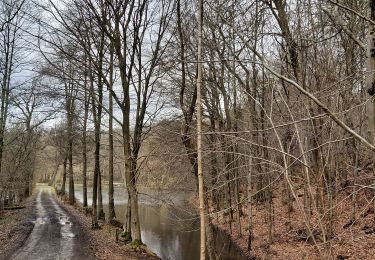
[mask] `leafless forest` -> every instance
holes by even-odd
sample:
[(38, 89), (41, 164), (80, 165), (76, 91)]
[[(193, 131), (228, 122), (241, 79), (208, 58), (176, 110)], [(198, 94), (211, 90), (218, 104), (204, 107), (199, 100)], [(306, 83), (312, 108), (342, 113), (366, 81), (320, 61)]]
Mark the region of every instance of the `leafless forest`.
[[(122, 182), (127, 198), (123, 235), (134, 245), (143, 245), (139, 194), (149, 190), (167, 190), (182, 193), (194, 191), (188, 202), (196, 209), (200, 233), (199, 259), (221, 259), (215, 245), (215, 231), (223, 231), (247, 259), (374, 259), (375, 251), (375, 80), (375, 0), (52, 0), (1, 0), (0, 7), (0, 208), (5, 210), (20, 204), (31, 195), (36, 183), (45, 182), (57, 189), (57, 193), (71, 204), (77, 203), (75, 193), (78, 185), (82, 186), (82, 205), (91, 215), (91, 229), (99, 229), (104, 221), (110, 224), (118, 223), (114, 195), (115, 185)], [(109, 206), (106, 213), (103, 204)]]

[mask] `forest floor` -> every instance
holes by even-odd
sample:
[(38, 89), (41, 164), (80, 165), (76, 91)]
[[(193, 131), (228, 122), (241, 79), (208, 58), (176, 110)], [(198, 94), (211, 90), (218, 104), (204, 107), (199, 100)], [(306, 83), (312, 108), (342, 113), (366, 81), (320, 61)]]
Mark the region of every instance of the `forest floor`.
[[(251, 256), (256, 259), (323, 259), (341, 259), (339, 260), (350, 259), (373, 260), (375, 255), (375, 242), (374, 213), (372, 205), (372, 193), (364, 190), (357, 195), (357, 203), (356, 217), (354, 222), (350, 221), (353, 212), (352, 201), (350, 194), (351, 190), (349, 188), (339, 192), (334, 199), (333, 222), (333, 236), (329, 245), (324, 245), (320, 238), (320, 232), (316, 214), (311, 215), (311, 228), (316, 236), (316, 244), (305, 239), (307, 233), (301, 212), (297, 207), (297, 202), (293, 202), (294, 210), (288, 215), (286, 206), (281, 199), (282, 196), (274, 194), (273, 203), (273, 216), (274, 222), (272, 236), (272, 243), (269, 244), (267, 208), (264, 203), (254, 203), (252, 207), (253, 213), (253, 235)], [(243, 252), (247, 252), (248, 240), (248, 217), (246, 213), (241, 219), (241, 235), (239, 235), (240, 226), (236, 219), (232, 224), (232, 232), (230, 232), (230, 226), (228, 222), (224, 220), (223, 215), (219, 216), (213, 215), (215, 225), (231, 236), (232, 240)], [(300, 195), (300, 205), (304, 204)], [(243, 208), (243, 212), (247, 212), (247, 208)], [(243, 253), (249, 256), (249, 253)]]
[(69, 214), (75, 217), (80, 226), (83, 228), (84, 232), (88, 234), (88, 241), (90, 248), (94, 254), (96, 259), (121, 260), (125, 259), (128, 260), (159, 260), (161, 259), (154, 254), (145, 247), (141, 247), (136, 249), (127, 244), (120, 242), (116, 244), (116, 227), (110, 225), (103, 222), (100, 223), (102, 229), (95, 230), (91, 229), (91, 215), (86, 213), (84, 208), (78, 205), (70, 205), (66, 203), (64, 207)]
[(10, 255), (24, 244), (29, 235), (32, 231), (34, 227), (33, 219), (35, 219), (34, 206), (35, 195), (26, 200), (21, 204), (24, 208), (20, 208), (11, 210), (6, 210), (0, 211), (0, 259), (9, 259)]

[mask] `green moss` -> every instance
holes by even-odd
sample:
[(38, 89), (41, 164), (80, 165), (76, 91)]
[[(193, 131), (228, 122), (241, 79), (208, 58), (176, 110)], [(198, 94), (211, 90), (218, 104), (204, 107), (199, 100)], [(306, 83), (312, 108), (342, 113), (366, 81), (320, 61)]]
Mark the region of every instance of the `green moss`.
[(130, 244), (132, 248), (136, 249), (142, 246), (144, 246), (144, 245), (141, 240), (140, 240), (136, 239), (138, 240), (133, 240)]

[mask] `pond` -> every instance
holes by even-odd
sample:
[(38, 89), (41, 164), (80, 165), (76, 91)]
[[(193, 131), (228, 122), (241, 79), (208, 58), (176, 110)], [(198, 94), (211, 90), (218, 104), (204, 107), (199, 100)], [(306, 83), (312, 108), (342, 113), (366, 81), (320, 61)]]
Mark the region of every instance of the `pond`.
[[(200, 242), (199, 229), (199, 217), (196, 212), (187, 203), (187, 199), (193, 194), (189, 192), (150, 191), (139, 194), (139, 212), (141, 227), (141, 233), (143, 242), (155, 253), (163, 259), (168, 260), (192, 260), (199, 259), (199, 246)], [(216, 236), (217, 252), (221, 259), (226, 260), (240, 260), (244, 259), (226, 237), (223, 233), (216, 232)], [(119, 221), (124, 222), (127, 204), (127, 194), (122, 186), (116, 186), (114, 195), (116, 216)], [(82, 189), (82, 185), (75, 185), (75, 198), (81, 203), (83, 202)], [(107, 212), (108, 196), (108, 191), (104, 187), (103, 194), (104, 211)], [(88, 191), (88, 204), (92, 205), (92, 187)]]

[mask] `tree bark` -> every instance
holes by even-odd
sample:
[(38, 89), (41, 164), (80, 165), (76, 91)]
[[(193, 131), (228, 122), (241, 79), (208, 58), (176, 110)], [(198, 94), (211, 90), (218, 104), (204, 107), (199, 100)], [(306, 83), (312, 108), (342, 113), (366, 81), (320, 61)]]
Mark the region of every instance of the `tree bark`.
[(89, 103), (90, 97), (89, 97), (87, 89), (85, 89), (84, 98), (84, 113), (83, 122), (82, 143), (82, 166), (83, 186), (83, 207), (87, 207), (88, 206), (87, 199), (87, 124), (89, 108)]
[(101, 171), (99, 171), (98, 180), (98, 219), (103, 220), (105, 220), (105, 216), (103, 207), (102, 190), (102, 175)]
[(95, 141), (94, 162), (93, 185), (92, 190), (93, 188), (92, 201), (92, 228), (95, 229), (99, 228), (98, 220), (97, 203), (98, 193), (97, 195), (98, 187), (98, 178), (100, 170), (100, 125), (98, 121), (97, 111), (96, 109), (95, 100), (93, 96), (95, 93), (94, 94), (93, 77), (92, 72), (90, 72), (91, 90), (92, 109), (94, 122), (95, 134), (94, 133), (95, 137), (94, 136)]
[(69, 202), (70, 204), (74, 204), (75, 202), (74, 185), (73, 166), (73, 132), (73, 125), (72, 127), (73, 121), (73, 111), (69, 111), (68, 114), (68, 140), (69, 138), (68, 145), (68, 152), (69, 172)]
[(203, 165), (202, 162), (202, 112), (201, 95), (203, 66), (202, 61), (202, 37), (203, 29), (202, 31), (203, 23), (203, 0), (199, 0), (198, 6), (199, 10), (198, 19), (198, 45), (197, 58), (198, 62), (197, 89), (197, 101), (196, 105), (197, 111), (197, 154), (198, 176), (198, 186), (199, 202), (200, 224), (200, 260), (204, 260), (205, 258), (206, 251), (205, 212), (205, 203), (204, 196), (205, 198), (204, 187)]
[[(369, 121), (370, 131), (372, 134), (372, 144), (375, 145), (375, 98), (374, 100), (375, 92), (375, 26), (373, 23), (369, 23), (368, 37), (367, 56), (367, 83), (368, 93), (372, 96), (371, 111), (369, 114)], [(375, 0), (369, 0), (370, 14), (371, 21), (375, 21)], [(374, 172), (373, 173), (375, 177), (375, 152), (373, 152), (373, 168)], [(375, 213), (373, 222), (375, 226)], [(375, 199), (373, 205), (375, 210)], [(375, 183), (375, 179), (374, 177), (374, 185)]]
[(114, 187), (113, 183), (114, 167), (114, 157), (113, 159), (114, 154), (113, 131), (113, 98), (112, 94), (113, 82), (113, 57), (114, 53), (113, 46), (111, 43), (110, 52), (110, 82), (108, 88), (109, 88), (109, 92), (108, 96), (109, 100), (109, 118), (108, 141), (109, 148), (108, 153), (108, 176), (109, 184), (108, 199), (109, 197), (108, 206), (108, 222), (116, 218), (114, 202)]
[(66, 183), (67, 167), (67, 157), (65, 154), (63, 164), (63, 173), (62, 184), (61, 189), (60, 191), (61, 195), (65, 195), (65, 187)]
[[(125, 231), (131, 233), (131, 237), (133, 241), (138, 243), (142, 243), (141, 236), (139, 219), (138, 210), (138, 194), (136, 186), (136, 178), (135, 174), (136, 168), (133, 167), (136, 165), (133, 159), (131, 151), (130, 138), (130, 104), (129, 87), (125, 79), (122, 84), (125, 84), (124, 99), (125, 103), (123, 111), (123, 123), (122, 128), (124, 153), (126, 186), (128, 191), (128, 202), (130, 206), (130, 212), (131, 225), (127, 228), (131, 229)], [(122, 78), (126, 78), (126, 76), (122, 74)], [(120, 73), (123, 74), (123, 72)]]

